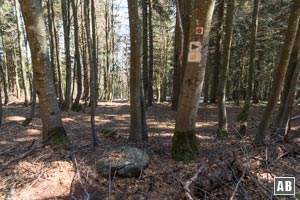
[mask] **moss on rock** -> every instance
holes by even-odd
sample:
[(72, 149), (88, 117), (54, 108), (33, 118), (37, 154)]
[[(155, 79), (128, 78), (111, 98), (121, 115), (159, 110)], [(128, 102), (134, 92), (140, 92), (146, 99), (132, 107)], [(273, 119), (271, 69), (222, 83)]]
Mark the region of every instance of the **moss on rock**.
[(67, 134), (64, 128), (65, 127), (56, 127), (52, 129), (48, 132), (49, 138), (45, 142), (50, 145), (56, 147), (64, 146), (70, 144), (70, 142), (68, 138)]
[(181, 161), (187, 163), (193, 160), (196, 160), (198, 155), (198, 145), (195, 130), (191, 130), (193, 131), (179, 132), (175, 132), (173, 137), (172, 146), (171, 150), (172, 158), (177, 161)]

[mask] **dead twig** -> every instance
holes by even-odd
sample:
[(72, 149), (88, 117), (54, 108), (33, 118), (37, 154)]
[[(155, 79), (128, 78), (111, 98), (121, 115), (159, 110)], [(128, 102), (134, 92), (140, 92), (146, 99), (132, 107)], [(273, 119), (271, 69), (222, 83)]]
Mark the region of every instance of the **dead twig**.
[(4, 154), (11, 151), (12, 149), (13, 151), (16, 147), (17, 149), (17, 145), (10, 147), (7, 149), (1, 152), (0, 151), (0, 155)]
[(188, 200), (194, 200), (194, 198), (192, 192), (189, 187), (190, 187), (190, 185), (194, 182), (196, 182), (197, 177), (198, 179), (199, 174), (203, 172), (204, 168), (204, 166), (202, 165), (192, 178), (186, 182), (184, 186), (184, 190), (186, 191), (185, 193)]
[(84, 191), (84, 192), (86, 195), (85, 199), (90, 199), (90, 194), (89, 194), (85, 184), (84, 185), (81, 179), (81, 175), (77, 160), (75, 155), (72, 155), (72, 160), (75, 166), (76, 171), (75, 176), (76, 178), (76, 174), (77, 175), (78, 180), (81, 186)]
[(246, 169), (244, 169), (243, 173), (236, 185), (235, 189), (231, 196), (230, 200), (233, 200), (237, 191), (240, 184), (245, 175), (245, 173)]

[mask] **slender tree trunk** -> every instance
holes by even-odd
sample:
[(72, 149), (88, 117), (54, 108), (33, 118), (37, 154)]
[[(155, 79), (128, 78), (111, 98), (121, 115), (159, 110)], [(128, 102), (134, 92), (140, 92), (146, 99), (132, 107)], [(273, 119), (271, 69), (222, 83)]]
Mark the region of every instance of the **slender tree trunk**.
[(28, 86), (28, 84), (26, 74), (26, 69), (24, 59), (23, 51), (23, 47), (24, 45), (22, 44), (21, 33), (22, 30), (20, 24), (21, 23), (19, 10), (20, 10), (19, 6), (19, 2), (16, 0), (15, 0), (16, 12), (17, 29), (18, 35), (18, 44), (20, 60), (20, 66), (22, 78), (22, 82), (24, 91), (24, 104), (26, 107), (29, 103)]
[(72, 99), (71, 95), (72, 75), (70, 51), (70, 5), (70, 0), (63, 0), (61, 1), (62, 17), (63, 21), (64, 39), (65, 54), (66, 76), (66, 80), (65, 99), (65, 108), (68, 112), (71, 108)]
[(8, 89), (8, 85), (7, 84), (4, 66), (4, 63), (2, 63), (2, 60), (0, 56), (0, 73), (2, 80), (3, 84), (4, 96), (4, 105), (7, 105), (9, 101)]
[(300, 27), (299, 29), (300, 19), (299, 21), (298, 28), (296, 37), (291, 54), (287, 71), (285, 76), (283, 89), (281, 95), (281, 99), (280, 104), (274, 125), (275, 126), (277, 130), (276, 131), (277, 135), (282, 136), (287, 135), (288, 130), (288, 126), (290, 119), (290, 113), (293, 106), (293, 102), (297, 84), (297, 82), (299, 74), (299, 64), (300, 42)]
[(255, 65), (256, 47), (256, 43), (258, 26), (258, 22), (259, 4), (259, 0), (254, 0), (254, 3), (252, 17), (251, 33), (250, 48), (250, 64), (248, 74), (248, 80), (246, 92), (246, 97), (244, 106), (241, 112), (238, 117), (238, 121), (240, 121), (240, 127), (239, 132), (243, 137), (246, 133), (247, 129), (247, 122), (250, 110), (252, 93), (254, 76), (255, 72)]
[(31, 93), (32, 98), (31, 105), (31, 109), (29, 117), (26, 118), (22, 123), (23, 126), (28, 126), (31, 122), (34, 116), (36, 107), (36, 93), (37, 93), (35, 77), (33, 77), (32, 82), (32, 86), (33, 84)]
[(217, 23), (216, 28), (217, 32), (215, 40), (216, 45), (215, 48), (214, 58), (213, 75), (211, 84), (210, 99), (210, 103), (216, 103), (217, 101), (217, 96), (218, 86), (220, 67), (221, 69), (222, 64), (221, 60), (222, 60), (221, 52), (223, 27), (224, 7), (224, 0), (220, 0), (219, 8), (218, 10)]
[(218, 105), (218, 116), (219, 120), (218, 125), (219, 126), (217, 132), (218, 137), (222, 138), (228, 136), (227, 120), (226, 105), (226, 90), (227, 86), (228, 74), (230, 62), (231, 48), (232, 38), (233, 26), (233, 22), (235, 6), (235, 0), (228, 0), (227, 7), (225, 26), (225, 31), (224, 48), (223, 53), (222, 66), (218, 83), (218, 99), (217, 97)]
[(259, 125), (258, 131), (255, 138), (255, 142), (258, 146), (264, 144), (264, 142), (271, 117), (277, 103), (279, 97), (286, 72), (289, 63), (290, 57), (297, 32), (300, 13), (300, 1), (294, 0), (289, 21), (288, 29), (287, 30), (284, 44), (281, 53), (278, 66), (276, 70), (275, 75), (273, 81), (273, 85), (267, 106), (266, 107), (263, 115)]
[(94, 90), (95, 94), (95, 107), (97, 107), (98, 97), (99, 86), (98, 85), (98, 70), (97, 49), (97, 41), (96, 28), (97, 30), (96, 23), (96, 19), (95, 4), (95, 0), (91, 0), (91, 17), (92, 35), (92, 49), (93, 63), (94, 69), (90, 71), (93, 72), (94, 78), (93, 76), (94, 80), (93, 79), (95, 86)]
[(253, 104), (258, 104), (260, 100), (260, 87), (262, 86), (261, 79), (261, 66), (263, 58), (264, 53), (262, 51), (258, 56), (259, 58), (257, 62), (256, 68), (254, 84), (253, 91)]
[(79, 40), (79, 36), (78, 29), (79, 31), (78, 18), (78, 12), (77, 14), (78, 5), (75, 3), (78, 1), (72, 0), (71, 1), (72, 8), (74, 20), (74, 36), (75, 54), (76, 74), (77, 88), (77, 92), (75, 100), (72, 106), (72, 110), (79, 111), (81, 110), (80, 100), (82, 93), (82, 77), (81, 68), (82, 70), (80, 57)]
[(180, 75), (181, 67), (181, 62), (179, 58), (181, 54), (182, 49), (181, 40), (181, 36), (179, 24), (180, 19), (179, 21), (178, 7), (176, 10), (176, 16), (175, 35), (175, 39), (174, 44), (175, 42), (174, 53), (174, 63), (173, 78), (173, 82), (172, 101), (172, 110), (177, 110), (178, 101), (180, 88), (180, 79), (181, 73)]
[(141, 98), (142, 100), (141, 91), (142, 91), (141, 84), (141, 76), (140, 53), (140, 43), (141, 45), (140, 36), (140, 30), (138, 10), (138, 4), (137, 0), (128, 0), (129, 19), (130, 31), (130, 40), (131, 48), (130, 46), (131, 51), (130, 60), (130, 114), (131, 118), (130, 123), (130, 133), (128, 141), (132, 142), (136, 142), (146, 140), (145, 136), (142, 131), (146, 129), (143, 126), (142, 113), (143, 115), (142, 108), (142, 103)]
[(31, 55), (36, 55), (32, 57), (33, 69), (34, 77), (36, 77), (37, 91), (39, 97), (40, 113), (42, 121), (43, 129), (43, 139), (44, 143), (48, 143), (52, 145), (60, 145), (69, 143), (65, 130), (63, 126), (58, 105), (56, 98), (54, 85), (52, 71), (49, 62), (47, 45), (46, 36), (46, 29), (45, 24), (42, 17), (42, 6), (40, 1), (28, 0), (24, 1), (20, 1), (25, 23), (28, 38), (31, 52)]
[(59, 37), (56, 27), (55, 20), (55, 12), (53, 2), (52, 0), (50, 1), (51, 11), (51, 16), (53, 24), (53, 30), (55, 49), (54, 47), (56, 58), (55, 56), (57, 68), (53, 71), (57, 71), (57, 78), (58, 83), (56, 86), (58, 90), (58, 95), (60, 104), (63, 104), (64, 100), (64, 96), (62, 86), (62, 78), (61, 65), (61, 61), (59, 47), (60, 44)]
[(153, 5), (152, 0), (149, 0), (149, 15), (148, 13), (149, 21), (149, 60), (148, 83), (148, 91), (147, 104), (148, 106), (152, 106), (153, 104), (153, 73), (154, 57), (153, 52), (154, 54), (153, 41), (153, 32), (152, 15), (152, 9)]
[[(2, 124), (2, 118), (3, 114), (1, 113), (3, 113), (2, 108), (2, 87), (0, 84), (0, 128)], [(0, 64), (1, 66), (1, 62)]]
[[(190, 20), (190, 27), (188, 31), (189, 36), (188, 45), (185, 46), (184, 51), (194, 50), (193, 52), (185, 53), (189, 58), (184, 58), (187, 60), (185, 70), (182, 87), (180, 91), (178, 109), (176, 117), (175, 132), (173, 138), (171, 151), (173, 159), (186, 162), (197, 159), (198, 149), (195, 126), (197, 116), (199, 100), (201, 94), (205, 71), (208, 52), (209, 36), (215, 1), (213, 0), (201, 0), (192, 2), (195, 4), (190, 8), (194, 8), (191, 12), (192, 14)], [(197, 27), (204, 27), (204, 31), (203, 35), (198, 35), (195, 31)], [(197, 46), (197, 48), (193, 50), (193, 45)]]
[(147, 97), (148, 89), (148, 47), (149, 49), (148, 42), (148, 0), (142, 0), (142, 4), (143, 24), (142, 28), (143, 30), (143, 40), (142, 38), (143, 46), (143, 88), (144, 96)]
[(56, 57), (55, 44), (54, 34), (56, 34), (53, 31), (53, 22), (51, 10), (51, 5), (50, 0), (48, 0), (47, 3), (47, 8), (48, 26), (49, 37), (50, 43), (49, 47), (50, 53), (50, 65), (52, 69), (53, 76), (55, 87), (56, 95), (59, 96), (58, 90), (59, 92), (58, 84), (58, 80), (56, 67), (55, 62)]
[(95, 122), (96, 102), (96, 75), (94, 55), (92, 49), (93, 44), (91, 43), (93, 42), (92, 35), (90, 32), (90, 17), (89, 10), (90, 0), (85, 0), (84, 3), (84, 12), (86, 31), (87, 45), (89, 58), (90, 70), (90, 94), (91, 114), (91, 125), (92, 131), (93, 145), (95, 146), (99, 144), (98, 140), (96, 136), (95, 126)]
[(299, 59), (295, 65), (293, 73), (291, 79), (290, 83), (291, 82), (288, 94), (287, 93), (287, 98), (285, 102), (285, 106), (279, 126), (278, 135), (280, 135), (284, 136), (284, 140), (287, 140), (289, 134), (290, 128), (291, 113), (292, 113), (295, 96), (295, 94), (298, 78), (299, 78), (300, 66)]
[[(298, 28), (296, 37), (294, 42), (293, 47), (290, 58), (286, 74), (285, 76), (283, 89), (281, 93), (280, 105), (278, 110), (276, 118), (274, 124), (274, 126), (278, 126), (275, 128), (279, 128), (281, 123), (284, 111), (286, 106), (285, 106), (287, 101), (289, 92), (292, 85), (292, 83), (291, 85), (293, 75), (296, 70), (294, 69), (296, 68), (299, 57), (300, 49), (300, 24), (300, 19), (299, 21)], [(296, 84), (297, 86), (297, 81)]]

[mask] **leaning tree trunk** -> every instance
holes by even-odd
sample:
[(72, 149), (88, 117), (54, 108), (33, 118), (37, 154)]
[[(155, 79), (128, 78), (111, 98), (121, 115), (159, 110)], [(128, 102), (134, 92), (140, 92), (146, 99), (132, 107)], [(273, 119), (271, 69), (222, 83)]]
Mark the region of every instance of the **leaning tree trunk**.
[(56, 99), (55, 90), (51, 68), (49, 64), (48, 51), (46, 37), (46, 29), (44, 21), (42, 15), (42, 8), (41, 1), (28, 0), (20, 1), (21, 7), (23, 14), (30, 48), (32, 57), (32, 60), (34, 77), (36, 77), (37, 91), (39, 99), (40, 113), (42, 121), (43, 131), (43, 139), (44, 143), (48, 143), (52, 145), (59, 145), (69, 143), (69, 141), (62, 123), (59, 107)]
[(228, 75), (230, 60), (231, 45), (232, 41), (233, 23), (235, 4), (235, 0), (228, 0), (227, 7), (227, 11), (225, 25), (225, 33), (224, 46), (222, 62), (222, 66), (218, 83), (218, 92), (217, 96), (218, 110), (218, 116), (219, 120), (218, 125), (217, 136), (221, 138), (223, 137), (227, 137), (228, 135), (227, 121), (226, 104), (226, 89), (227, 85)]
[[(209, 35), (211, 25), (211, 21), (215, 2), (214, 0), (199, 0), (194, 2), (194, 4), (190, 21), (190, 28), (188, 31), (189, 37), (188, 41), (190, 45), (187, 45), (184, 51), (192, 50), (186, 54), (188, 56), (185, 68), (185, 72), (179, 98), (178, 109), (176, 119), (175, 132), (173, 138), (171, 151), (173, 159), (187, 162), (191, 160), (197, 159), (198, 149), (195, 126), (197, 116), (199, 101), (205, 74), (206, 62), (208, 53)], [(203, 27), (204, 30), (203, 34), (197, 34), (196, 29)]]
[(300, 21), (299, 19), (298, 28), (298, 29), (296, 37), (291, 54), (287, 71), (285, 76), (283, 89), (281, 95), (281, 99), (280, 104), (274, 125), (276, 128), (276, 135), (281, 136), (286, 136), (289, 130), (288, 126), (290, 121), (291, 111), (293, 107), (296, 88), (299, 74), (299, 63), (298, 58), (299, 60), (300, 46), (300, 29), (299, 27)]
[(288, 67), (287, 70), (284, 81), (284, 86), (281, 94), (280, 105), (277, 114), (274, 124), (274, 126), (279, 126), (276, 128), (279, 128), (285, 108), (286, 103), (288, 96), (288, 94), (292, 85), (291, 83), (294, 72), (299, 58), (298, 58), (300, 51), (300, 27), (299, 29), (300, 19), (299, 21), (298, 28), (296, 37), (291, 54)]
[(249, 114), (250, 110), (252, 93), (255, 70), (255, 63), (256, 47), (256, 43), (258, 26), (258, 22), (259, 4), (259, 0), (254, 0), (254, 4), (252, 16), (251, 34), (250, 47), (250, 64), (248, 74), (248, 81), (247, 85), (245, 102), (242, 110), (238, 117), (238, 121), (240, 121), (240, 127), (239, 132), (241, 136), (245, 136), (247, 129), (247, 121)]
[(278, 66), (275, 73), (273, 81), (273, 85), (269, 99), (263, 115), (259, 125), (258, 131), (255, 138), (255, 142), (258, 146), (264, 144), (264, 142), (271, 117), (277, 103), (281, 90), (284, 79), (289, 62), (293, 46), (295, 40), (298, 27), (299, 18), (300, 14), (300, 0), (294, 0), (289, 21), (288, 29), (287, 30), (284, 44), (281, 53)]
[(138, 13), (138, 4), (137, 0), (128, 0), (129, 17), (130, 25), (130, 40), (131, 48), (130, 46), (131, 51), (130, 60), (130, 114), (131, 118), (130, 123), (130, 130), (129, 141), (134, 142), (142, 141), (146, 139), (143, 133), (144, 128), (143, 125), (143, 121), (141, 99), (142, 99), (141, 94), (142, 89), (141, 88), (141, 76), (140, 53), (140, 29)]
[(284, 136), (284, 140), (287, 140), (290, 130), (291, 115), (292, 113), (295, 96), (295, 94), (297, 83), (299, 76), (300, 68), (300, 64), (298, 60), (294, 68), (293, 74), (291, 78), (291, 82), (288, 94), (287, 95), (287, 99), (285, 103), (284, 111), (279, 125), (280, 129), (278, 134)]

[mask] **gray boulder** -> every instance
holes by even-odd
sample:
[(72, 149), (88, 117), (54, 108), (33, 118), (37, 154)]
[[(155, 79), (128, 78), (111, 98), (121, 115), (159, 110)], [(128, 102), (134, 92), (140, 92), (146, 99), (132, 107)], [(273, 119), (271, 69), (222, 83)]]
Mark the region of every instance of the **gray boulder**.
[(130, 147), (124, 146), (126, 147), (117, 148), (110, 151), (101, 159), (96, 163), (96, 168), (98, 172), (107, 177), (109, 176), (109, 169), (111, 169), (111, 176), (117, 175), (123, 177), (138, 177), (143, 169), (146, 168), (149, 163), (149, 156), (142, 150), (136, 148)]

